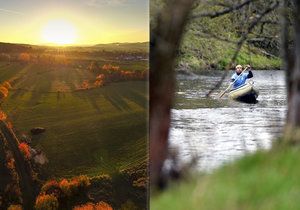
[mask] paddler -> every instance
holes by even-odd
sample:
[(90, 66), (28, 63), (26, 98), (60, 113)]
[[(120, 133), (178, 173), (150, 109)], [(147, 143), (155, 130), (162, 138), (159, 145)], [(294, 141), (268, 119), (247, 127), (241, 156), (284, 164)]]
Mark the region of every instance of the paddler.
[[(232, 76), (231, 78), (231, 82), (234, 82), (232, 87), (235, 89), (245, 84), (246, 80), (253, 77), (253, 74), (251, 70), (251, 66), (249, 65), (247, 65), (244, 67), (250, 70), (247, 73), (243, 72), (243, 68), (242, 65), (237, 65), (235, 68), (235, 72)], [(241, 74), (243, 75), (240, 75)]]

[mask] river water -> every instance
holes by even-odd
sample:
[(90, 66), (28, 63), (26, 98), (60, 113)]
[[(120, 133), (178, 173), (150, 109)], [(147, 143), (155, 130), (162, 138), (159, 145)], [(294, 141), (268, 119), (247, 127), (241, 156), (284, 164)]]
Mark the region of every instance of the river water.
[[(214, 92), (210, 98), (205, 98), (205, 95), (220, 79), (222, 72), (214, 72), (203, 75), (192, 77), (178, 76), (175, 107), (172, 110), (172, 121), (169, 139), (171, 149), (176, 148), (179, 152), (179, 159), (184, 162), (189, 160), (192, 156), (196, 155), (200, 158), (197, 164), (197, 170), (205, 172), (209, 172), (227, 162), (230, 162), (248, 153), (253, 152), (259, 149), (269, 149), (273, 143), (280, 134), (283, 128), (287, 108), (286, 99), (285, 76), (283, 71), (257, 71), (253, 70), (254, 75), (253, 79), (255, 87), (259, 90), (258, 103), (254, 104), (249, 104), (232, 101), (225, 95), (220, 100), (218, 97), (219, 93), (227, 87), (229, 83), (225, 82), (219, 90)], [(231, 71), (225, 81), (230, 81)]]

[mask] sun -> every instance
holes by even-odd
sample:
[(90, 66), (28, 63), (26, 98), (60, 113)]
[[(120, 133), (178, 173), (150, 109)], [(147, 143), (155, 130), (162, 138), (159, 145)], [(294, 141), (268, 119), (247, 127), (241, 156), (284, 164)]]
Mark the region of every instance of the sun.
[(66, 45), (75, 43), (77, 37), (76, 30), (73, 24), (72, 23), (65, 20), (59, 19), (55, 19), (57, 20), (51, 20), (43, 27), (42, 32), (42, 37), (44, 41), (50, 44), (62, 45)]

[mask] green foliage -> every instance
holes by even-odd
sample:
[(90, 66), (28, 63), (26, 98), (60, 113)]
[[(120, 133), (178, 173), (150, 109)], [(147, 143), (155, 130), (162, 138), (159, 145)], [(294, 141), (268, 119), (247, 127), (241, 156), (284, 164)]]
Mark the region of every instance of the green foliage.
[[(200, 17), (202, 18), (189, 19), (188, 24), (185, 28), (183, 39), (180, 48), (177, 63), (179, 69), (189, 69), (196, 72), (201, 70), (220, 69), (224, 69), (231, 60), (237, 45), (236, 43), (241, 39), (241, 35), (246, 32), (255, 14), (262, 11), (266, 5), (265, 1), (260, 0), (251, 3), (250, 9), (247, 6), (237, 11), (216, 18)], [(250, 55), (244, 48), (237, 58), (236, 63), (248, 64), (252, 65), (256, 69), (277, 69), (281, 68), (279, 54), (279, 35), (280, 31), (278, 26), (273, 24), (265, 24), (262, 31), (262, 27), (256, 26), (248, 36), (249, 39), (265, 37), (262, 41), (254, 42), (250, 45), (253, 51)], [(205, 2), (196, 3), (191, 13), (194, 14), (208, 13), (222, 10), (227, 7), (215, 5), (216, 1), (203, 1)], [(151, 7), (153, 12), (151, 12), (151, 25), (155, 27), (155, 17), (161, 9), (166, 1), (162, 0), (151, 1)], [(278, 11), (275, 10), (267, 15), (264, 20), (278, 21)], [(269, 58), (262, 51), (275, 55), (274, 57)], [(231, 2), (221, 2), (227, 4)], [(244, 46), (248, 44), (246, 40)], [(237, 4), (233, 0), (232, 3)]]

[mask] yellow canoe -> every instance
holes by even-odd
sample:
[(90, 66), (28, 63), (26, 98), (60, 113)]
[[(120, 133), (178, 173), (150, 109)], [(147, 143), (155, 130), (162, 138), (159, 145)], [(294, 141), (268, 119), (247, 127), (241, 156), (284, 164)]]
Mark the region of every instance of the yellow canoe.
[(259, 94), (259, 92), (258, 90), (254, 88), (253, 84), (247, 83), (246, 84), (242, 86), (232, 90), (229, 93), (229, 98), (231, 99), (240, 101), (250, 103), (254, 103), (258, 101), (256, 100)]

